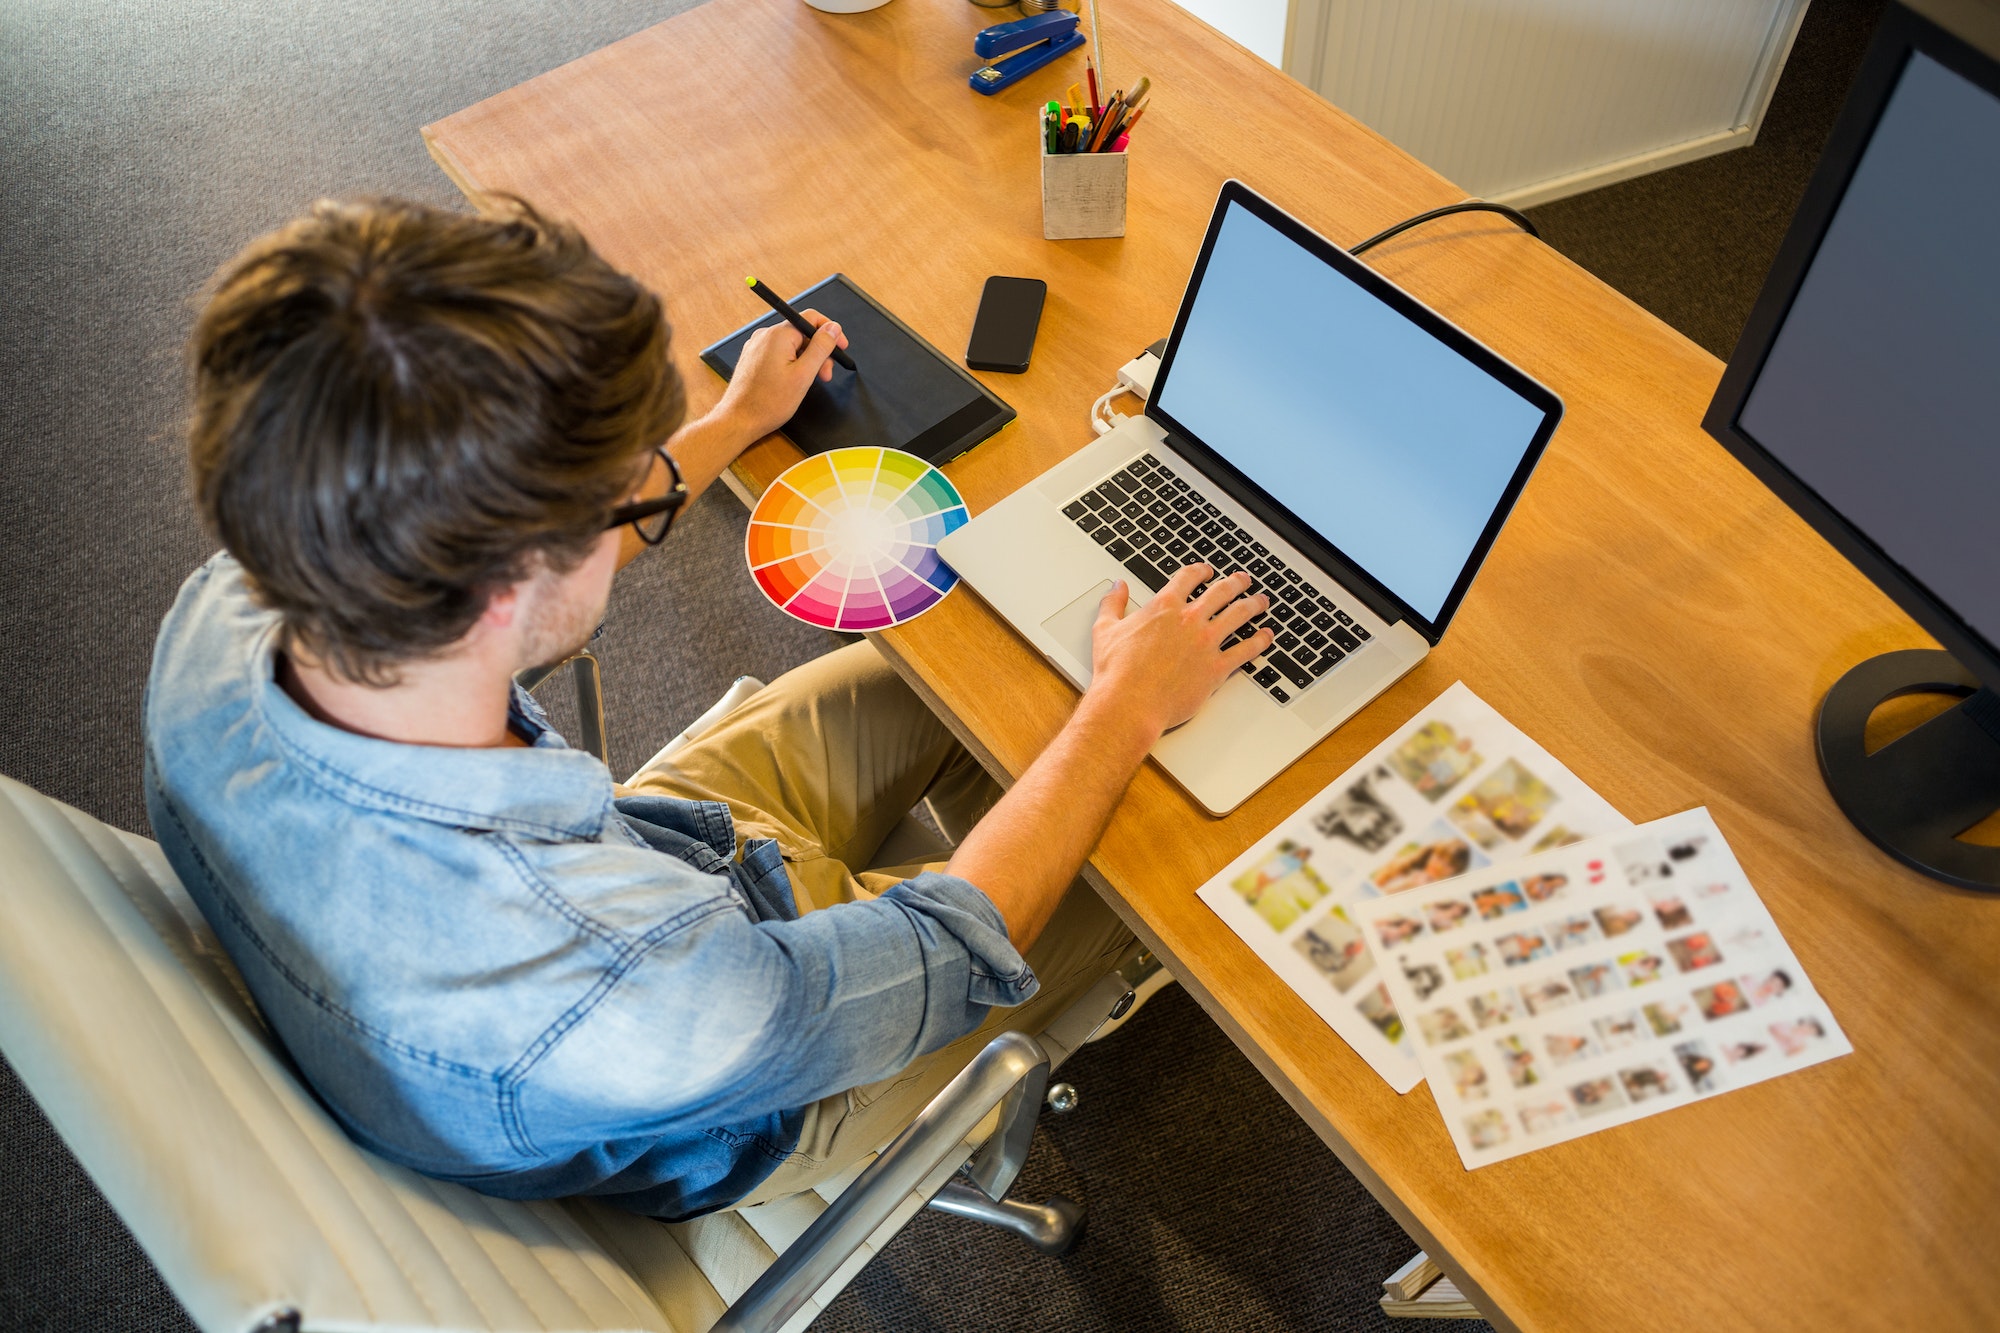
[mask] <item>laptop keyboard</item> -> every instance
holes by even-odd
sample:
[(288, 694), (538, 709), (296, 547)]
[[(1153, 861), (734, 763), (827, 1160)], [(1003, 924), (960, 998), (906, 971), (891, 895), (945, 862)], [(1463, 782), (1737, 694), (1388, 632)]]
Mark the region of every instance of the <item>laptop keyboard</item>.
[(1372, 636), (1348, 613), (1316, 590), (1272, 551), (1148, 453), (1136, 459), (1063, 508), (1064, 514), (1150, 589), (1158, 592), (1176, 570), (1190, 563), (1209, 562), (1219, 578), (1246, 569), (1253, 579), (1249, 592), (1264, 591), (1273, 599), (1270, 609), (1224, 639), (1224, 647), (1246, 640), (1267, 623), (1277, 636), (1267, 653), (1240, 668), (1277, 702), (1283, 705), (1334, 668)]

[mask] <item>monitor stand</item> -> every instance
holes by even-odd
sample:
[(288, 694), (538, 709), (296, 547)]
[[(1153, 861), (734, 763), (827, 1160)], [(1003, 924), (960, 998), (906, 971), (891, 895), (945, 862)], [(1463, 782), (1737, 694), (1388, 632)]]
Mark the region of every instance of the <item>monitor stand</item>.
[[(1868, 659), (1845, 673), (1824, 696), (1817, 722), (1817, 751), (1826, 783), (1845, 815), (1891, 856), (1922, 873), (1966, 889), (2000, 893), (2000, 848), (1962, 842), (1955, 836), (2000, 809), (2000, 695), (1983, 686), (1946, 651), (1905, 649)], [(1918, 692), (1961, 696), (1965, 700), (1869, 755), (1863, 742), (1869, 716), (1885, 701)]]

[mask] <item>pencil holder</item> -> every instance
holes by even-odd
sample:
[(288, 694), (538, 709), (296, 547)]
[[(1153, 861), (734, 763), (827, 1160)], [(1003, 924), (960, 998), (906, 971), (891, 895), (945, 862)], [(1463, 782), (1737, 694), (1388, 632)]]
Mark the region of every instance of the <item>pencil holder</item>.
[(1041, 159), (1042, 200), (1045, 238), (1049, 240), (1124, 236), (1125, 232), (1128, 152), (1049, 154), (1040, 111), (1036, 112), (1036, 133)]

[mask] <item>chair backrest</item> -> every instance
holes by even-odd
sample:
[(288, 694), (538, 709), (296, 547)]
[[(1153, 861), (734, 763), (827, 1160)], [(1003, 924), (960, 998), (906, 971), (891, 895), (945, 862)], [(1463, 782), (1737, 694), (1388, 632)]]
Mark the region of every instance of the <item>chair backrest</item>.
[(0, 1049), (204, 1333), (247, 1333), (288, 1309), (302, 1311), (306, 1329), (595, 1330), (701, 1333), (824, 1205), (816, 1196), (671, 1227), (582, 1201), (522, 1204), (493, 1199), (392, 1166), (353, 1144), (304, 1088), (260, 1019), (240, 979), (154, 843), (110, 828), (17, 782), (0, 777), (0, 866), (4, 866), (5, 929), (0, 929)]

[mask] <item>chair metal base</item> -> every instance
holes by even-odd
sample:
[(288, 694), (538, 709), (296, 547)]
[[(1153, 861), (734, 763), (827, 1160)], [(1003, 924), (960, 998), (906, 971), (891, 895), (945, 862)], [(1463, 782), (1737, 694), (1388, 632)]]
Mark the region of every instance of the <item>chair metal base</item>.
[(1012, 1232), (1043, 1253), (1054, 1257), (1069, 1252), (1080, 1241), (1086, 1220), (1083, 1206), (1062, 1196), (1053, 1196), (1043, 1205), (1032, 1205), (1009, 1199), (992, 1200), (974, 1186), (954, 1179), (946, 1184), (928, 1205), (942, 1212)]

